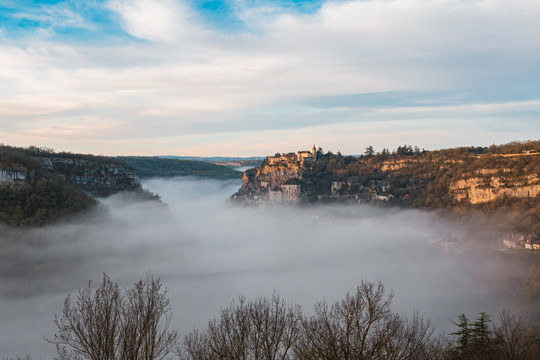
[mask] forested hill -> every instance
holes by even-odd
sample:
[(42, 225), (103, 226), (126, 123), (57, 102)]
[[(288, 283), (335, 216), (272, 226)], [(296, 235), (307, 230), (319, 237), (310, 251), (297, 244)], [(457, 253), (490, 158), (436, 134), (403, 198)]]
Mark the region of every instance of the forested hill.
[[(432, 151), (426, 151), (406, 145), (392, 151), (385, 149), (377, 153), (370, 145), (362, 156), (344, 156), (340, 153), (324, 152), (320, 147), (316, 154), (316, 161), (300, 163), (287, 155), (281, 157), (285, 160), (277, 162), (265, 160), (261, 166), (244, 172), (243, 187), (232, 198), (254, 204), (266, 201), (323, 202), (345, 202), (349, 203), (376, 202), (408, 207), (446, 209), (456, 214), (465, 214), (476, 210), (493, 215), (501, 227), (522, 232), (540, 234), (540, 141), (526, 141), (486, 147), (464, 147)], [(285, 184), (291, 178), (299, 178), (300, 196), (291, 196), (291, 190)]]
[(19, 148), (1, 145), (0, 150), (0, 223), (15, 225), (42, 225), (80, 212), (96, 204), (95, 200), (92, 195), (97, 196), (109, 195), (119, 191), (134, 191), (146, 199), (155, 199), (156, 197), (143, 191), (136, 170), (113, 158), (100, 156), (66, 153), (56, 153), (50, 149), (34, 147), (24, 148)]
[(142, 178), (161, 177), (186, 176), (193, 176), (220, 179), (241, 179), (242, 173), (233, 169), (228, 166), (218, 165), (201, 161), (175, 159), (155, 157), (116, 157), (127, 165), (136, 169)]
[(140, 177), (196, 176), (220, 179), (232, 179), (241, 177), (241, 173), (227, 166), (221, 166), (205, 162), (148, 157), (112, 157), (56, 152), (51, 149), (32, 146), (27, 148), (22, 148), (0, 145), (0, 223), (25, 226), (42, 225), (80, 212), (97, 204), (93, 196), (107, 196), (120, 191), (133, 191), (141, 200), (158, 200), (158, 196), (141, 188)]

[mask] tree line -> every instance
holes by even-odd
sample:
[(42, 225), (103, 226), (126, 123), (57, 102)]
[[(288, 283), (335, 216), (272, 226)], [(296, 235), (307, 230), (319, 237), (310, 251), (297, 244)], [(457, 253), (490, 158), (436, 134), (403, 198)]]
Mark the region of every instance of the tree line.
[(124, 157), (117, 157), (117, 159), (136, 169), (142, 178), (163, 177), (186, 176), (193, 176), (217, 179), (241, 179), (242, 173), (233, 169), (229, 166), (219, 165), (207, 162), (201, 161), (178, 159), (172, 159), (156, 157), (142, 157), (126, 156)]
[[(195, 329), (181, 339), (176, 330), (169, 329), (172, 315), (166, 290), (159, 279), (148, 274), (131, 288), (123, 290), (104, 273), (101, 285), (93, 290), (91, 281), (87, 288), (80, 290), (76, 300), (66, 297), (61, 315), (55, 317), (56, 333), (47, 341), (56, 346), (58, 359), (125, 360), (179, 359), (184, 360), (297, 360), (429, 359), (452, 360), (468, 359), (519, 360), (538, 359), (540, 355), (540, 332), (505, 310), (501, 313), (496, 325), (487, 313), (482, 313), (473, 321), (462, 314), (455, 323), (457, 330), (449, 335), (437, 335), (431, 323), (415, 312), (412, 317), (405, 317), (392, 310), (393, 293), (386, 290), (383, 284), (362, 281), (355, 291), (346, 294), (344, 298), (331, 304), (323, 300), (316, 304), (312, 315), (304, 315), (300, 306), (288, 303), (277, 294), (250, 300), (242, 296), (221, 309), (220, 313), (208, 322), (206, 329)], [(15, 359), (30, 360), (29, 355)]]
[(540, 235), (540, 224), (539, 220), (540, 204), (538, 197), (523, 198), (501, 197), (493, 201), (471, 205), (467, 200), (457, 201), (449, 188), (459, 180), (477, 178), (484, 182), (484, 187), (490, 187), (493, 176), (502, 182), (502, 187), (510, 187), (529, 182), (533, 183), (540, 172), (540, 155), (507, 157), (498, 155), (518, 154), (523, 155), (540, 152), (540, 141), (528, 141), (481, 147), (466, 147), (429, 151), (408, 145), (400, 146), (392, 151), (385, 149), (377, 153), (371, 144), (362, 156), (344, 156), (339, 151), (335, 154), (331, 151), (324, 152), (322, 148), (318, 148), (316, 164), (307, 164), (302, 174), (303, 188), (308, 202), (316, 202), (321, 196), (323, 200), (332, 201), (332, 183), (336, 181), (347, 183), (339, 192), (344, 199), (351, 198), (364, 192), (381, 182), (388, 184), (386, 192), (393, 196), (393, 204), (408, 207), (430, 209), (440, 209), (468, 217), (476, 213), (494, 214), (497, 219), (496, 224), (498, 230), (506, 232), (518, 232), (527, 234)]

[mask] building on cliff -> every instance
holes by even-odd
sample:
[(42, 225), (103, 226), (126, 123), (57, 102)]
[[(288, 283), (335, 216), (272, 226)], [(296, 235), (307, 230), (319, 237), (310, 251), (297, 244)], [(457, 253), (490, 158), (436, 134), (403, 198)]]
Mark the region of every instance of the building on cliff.
[(527, 236), (527, 238), (524, 244), (524, 248), (527, 250), (540, 250), (540, 240), (538, 237), (534, 236)]
[(510, 249), (515, 249), (521, 247), (525, 239), (525, 236), (521, 234), (511, 234), (504, 238), (503, 242), (505, 247), (509, 248)]
[(268, 202), (273, 204), (288, 203), (296, 203), (300, 201), (301, 195), (301, 186), (299, 178), (291, 178), (284, 183), (280, 186), (275, 186), (268, 189)]
[(316, 157), (317, 155), (315, 145), (314, 143), (312, 150), (311, 151), (298, 151), (297, 154), (297, 161), (300, 163), (308, 162), (312, 163), (316, 161)]
[(317, 157), (316, 148), (314, 144), (311, 151), (305, 150), (296, 152), (296, 156), (294, 153), (282, 153), (281, 155), (277, 154), (273, 156), (268, 156), (268, 164), (272, 165), (291, 162), (295, 161), (301, 164), (308, 163), (312, 163), (316, 161), (316, 155)]
[(279, 204), (283, 202), (283, 193), (281, 189), (281, 188), (277, 187), (271, 188), (269, 189), (268, 198), (268, 202), (272, 204)]
[(292, 178), (288, 180), (281, 186), (281, 187), (283, 194), (283, 201), (286, 202), (290, 202), (295, 203), (299, 201), (300, 200), (301, 192), (301, 186), (300, 182), (298, 178)]

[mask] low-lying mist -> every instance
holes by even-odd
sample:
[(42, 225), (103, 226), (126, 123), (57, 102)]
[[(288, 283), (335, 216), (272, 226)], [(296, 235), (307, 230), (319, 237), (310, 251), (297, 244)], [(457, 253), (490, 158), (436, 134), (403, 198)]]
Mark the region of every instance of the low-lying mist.
[(160, 195), (167, 206), (146, 202), (138, 202), (126, 194), (118, 194), (102, 200), (98, 209), (68, 223), (29, 230), (0, 229), (0, 356), (13, 356), (28, 353), (35, 359), (52, 358), (56, 349), (42, 339), (54, 335), (54, 314), (60, 313), (66, 295), (86, 286), (91, 279), (99, 283), (104, 271), (115, 281), (127, 287), (150, 271), (168, 286), (173, 314), (173, 326), (183, 334), (202, 326), (240, 293), (252, 298), (277, 292), (290, 303), (299, 303), (308, 315), (315, 302), (324, 299), (332, 302), (343, 297), (347, 291), (354, 291), (361, 280), (380, 281), (395, 292), (394, 309), (409, 316), (415, 309), (431, 320), (439, 331), (453, 331), (451, 320), (463, 313), (474, 315), (482, 310), (495, 315), (506, 305), (492, 286), (497, 263), (490, 254), (493, 250), (453, 253), (443, 253), (428, 246), (429, 238), (463, 236), (461, 225), (438, 221), (432, 213), (370, 206), (336, 206), (248, 208), (231, 205), (226, 199), (241, 185), (238, 181), (215, 181), (186, 178), (148, 180), (145, 187)]

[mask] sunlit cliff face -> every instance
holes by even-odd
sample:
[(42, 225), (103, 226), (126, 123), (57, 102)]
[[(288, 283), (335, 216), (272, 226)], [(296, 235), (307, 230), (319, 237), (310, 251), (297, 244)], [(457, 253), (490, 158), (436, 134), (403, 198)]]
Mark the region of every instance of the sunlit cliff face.
[(394, 309), (408, 315), (415, 309), (432, 320), (439, 330), (451, 330), (450, 320), (462, 313), (473, 314), (484, 310), (495, 314), (503, 307), (502, 298), (494, 295), (490, 270), (497, 266), (488, 256), (470, 255), (465, 247), (460, 253), (444, 253), (429, 246), (430, 239), (463, 236), (463, 231), (457, 224), (441, 224), (432, 214), (411, 210), (383, 209), (371, 206), (349, 207), (339, 206), (250, 208), (232, 206), (226, 199), (240, 187), (240, 181), (225, 182), (183, 178), (147, 181), (144, 185), (152, 191), (160, 194), (167, 207), (154, 203), (137, 203), (122, 193), (102, 200), (100, 208), (88, 215), (64, 224), (29, 230), (3, 231), (0, 240), (0, 315), (0, 348), (4, 357), (29, 353), (35, 358), (49, 358), (54, 354), (54, 347), (41, 340), (54, 334), (53, 315), (59, 313), (66, 295), (86, 286), (90, 278), (99, 281), (104, 271), (123, 286), (129, 286), (149, 271), (160, 277), (168, 288), (173, 312), (173, 325), (183, 333), (202, 326), (230, 301), (241, 294), (251, 297), (271, 294), (275, 291), (288, 301), (302, 305), (304, 311), (309, 314), (315, 302), (324, 299), (335, 301), (357, 286), (361, 280), (381, 281), (396, 293)]

